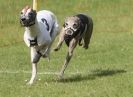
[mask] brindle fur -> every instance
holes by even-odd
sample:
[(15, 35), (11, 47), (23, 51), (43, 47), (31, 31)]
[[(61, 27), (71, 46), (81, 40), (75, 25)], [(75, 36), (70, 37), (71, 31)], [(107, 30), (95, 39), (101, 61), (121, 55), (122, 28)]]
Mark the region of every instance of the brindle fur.
[[(68, 64), (70, 61), (72, 57), (73, 53), (74, 50), (78, 43), (80, 47), (81, 46), (86, 49), (88, 49), (88, 45), (89, 45), (93, 29), (93, 22), (91, 18), (92, 17), (87, 16), (83, 14), (79, 14), (74, 16), (68, 17), (67, 17), (62, 28), (60, 33), (59, 40), (55, 49), (54, 50), (54, 51), (58, 51), (61, 47), (64, 41), (66, 41), (65, 36), (69, 36), (72, 38), (68, 40), (70, 41), (65, 43), (68, 45), (68, 50), (65, 60), (64, 64), (61, 69), (59, 76), (59, 78), (62, 78), (63, 75), (66, 68), (67, 68)], [(74, 25), (78, 25), (77, 26), (75, 30)]]

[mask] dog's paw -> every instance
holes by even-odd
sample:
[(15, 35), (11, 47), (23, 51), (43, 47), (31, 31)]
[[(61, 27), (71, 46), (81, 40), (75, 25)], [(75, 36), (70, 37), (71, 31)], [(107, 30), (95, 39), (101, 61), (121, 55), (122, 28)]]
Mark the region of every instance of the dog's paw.
[(29, 85), (32, 85), (33, 83), (33, 81), (30, 81), (25, 84)]
[(50, 56), (46, 53), (41, 56), (44, 58), (48, 58)]
[(57, 80), (59, 80), (63, 79), (63, 77), (59, 75), (58, 77), (57, 75)]
[(88, 49), (88, 46), (83, 46), (84, 49)]
[(58, 81), (59, 80), (62, 80), (63, 78), (63, 74), (61, 73), (60, 72), (57, 76)]
[(55, 51), (56, 51), (60, 50), (57, 48), (52, 49)]
[(80, 43), (79, 42), (79, 46), (82, 46), (84, 44)]

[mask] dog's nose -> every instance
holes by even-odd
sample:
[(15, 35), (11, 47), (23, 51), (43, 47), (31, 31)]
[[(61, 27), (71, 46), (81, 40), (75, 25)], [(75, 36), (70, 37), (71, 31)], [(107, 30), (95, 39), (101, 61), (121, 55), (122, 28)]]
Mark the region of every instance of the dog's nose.
[(68, 35), (72, 35), (73, 33), (73, 31), (72, 30), (68, 30), (67, 33)]
[(21, 21), (25, 21), (27, 19), (25, 18), (21, 18)]

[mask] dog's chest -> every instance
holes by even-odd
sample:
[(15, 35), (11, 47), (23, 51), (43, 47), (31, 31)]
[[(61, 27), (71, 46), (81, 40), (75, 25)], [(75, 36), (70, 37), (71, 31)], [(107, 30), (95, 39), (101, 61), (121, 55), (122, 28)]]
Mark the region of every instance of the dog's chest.
[(37, 35), (33, 36), (33, 37), (28, 34), (30, 33), (25, 32), (24, 36), (24, 40), (27, 46), (30, 47), (39, 46), (46, 45), (47, 44), (48, 46), (51, 41), (51, 39), (49, 35), (45, 33), (46, 34), (42, 33), (38, 33)]
[(64, 38), (65, 42), (67, 45), (68, 47), (71, 40), (72, 40), (72, 36), (70, 35), (65, 34)]

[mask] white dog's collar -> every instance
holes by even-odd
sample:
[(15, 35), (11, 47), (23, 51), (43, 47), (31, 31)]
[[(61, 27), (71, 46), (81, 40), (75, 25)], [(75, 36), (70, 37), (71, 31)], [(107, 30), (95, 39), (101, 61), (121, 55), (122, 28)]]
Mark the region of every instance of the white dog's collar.
[(29, 39), (28, 39), (30, 43), (30, 47), (37, 46), (38, 45), (37, 38), (36, 36), (33, 40)]

